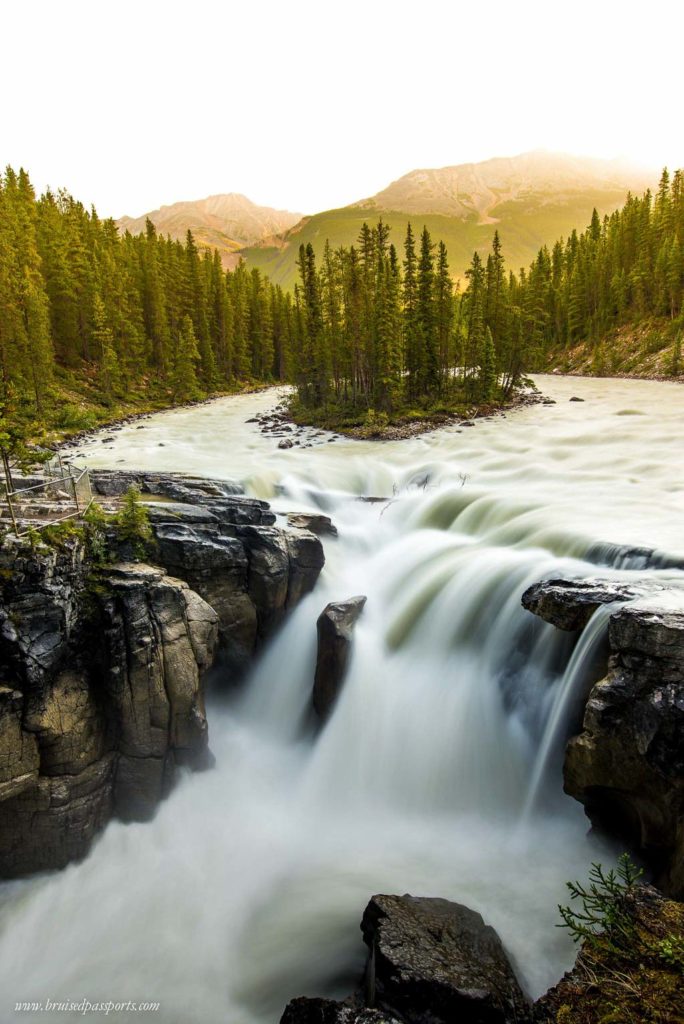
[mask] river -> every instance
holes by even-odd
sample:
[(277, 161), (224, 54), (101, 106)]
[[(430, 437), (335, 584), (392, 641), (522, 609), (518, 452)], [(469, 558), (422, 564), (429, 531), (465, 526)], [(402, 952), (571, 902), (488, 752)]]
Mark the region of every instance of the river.
[[(547, 575), (649, 574), (684, 582), (684, 573), (666, 564), (682, 556), (684, 389), (672, 383), (539, 377), (536, 383), (557, 404), (533, 406), (462, 429), (451, 427), (408, 441), (378, 443), (317, 438), (313, 447), (282, 450), (249, 419), (275, 402), (271, 392), (226, 399), (189, 409), (166, 412), (87, 441), (77, 454), (89, 466), (187, 471), (240, 481), (248, 493), (271, 500), (276, 511), (324, 510), (338, 525), (339, 539), (326, 540), (326, 566), (315, 592), (304, 600), (263, 655), (238, 694), (209, 703), (210, 743), (218, 761), (214, 771), (185, 777), (150, 824), (111, 824), (83, 863), (57, 873), (3, 885), (0, 891), (0, 989), (7, 1007), (19, 999), (159, 1000), (163, 1024), (276, 1024), (288, 998), (302, 994), (344, 995), (354, 987), (365, 957), (358, 925), (367, 900), (375, 891), (436, 895), (467, 903), (498, 930), (530, 995), (538, 996), (572, 963), (574, 946), (557, 924), (566, 879), (585, 876), (591, 860), (609, 861), (620, 851), (589, 835), (582, 807), (562, 793), (560, 755), (574, 688), (592, 680), (606, 620), (596, 616), (571, 659), (571, 641), (520, 608), (522, 590)], [(344, 691), (325, 729), (315, 735), (308, 721), (317, 616), (327, 602), (367, 594)], [(377, 504), (358, 501), (359, 495), (386, 498)], [(45, 1019), (25, 1011), (16, 1020)], [(116, 1021), (144, 1018), (120, 1012)], [(650, 561), (639, 548), (657, 549)]]

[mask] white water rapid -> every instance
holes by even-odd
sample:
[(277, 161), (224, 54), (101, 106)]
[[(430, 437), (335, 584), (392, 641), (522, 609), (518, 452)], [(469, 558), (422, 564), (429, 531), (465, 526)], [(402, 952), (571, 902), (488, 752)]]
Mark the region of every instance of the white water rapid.
[[(566, 879), (584, 876), (591, 860), (609, 861), (616, 853), (589, 836), (581, 807), (562, 793), (561, 750), (579, 697), (596, 673), (607, 616), (598, 612), (573, 652), (573, 641), (521, 609), (520, 598), (525, 587), (549, 575), (659, 575), (684, 584), (684, 573), (667, 562), (682, 556), (684, 389), (674, 384), (544, 378), (537, 382), (557, 403), (397, 443), (339, 441), (281, 451), (247, 419), (274, 403), (274, 394), (250, 395), (157, 416), (85, 443), (79, 457), (92, 466), (189, 471), (241, 481), (249, 493), (272, 500), (275, 510), (325, 510), (339, 527), (339, 539), (326, 541), (326, 566), (318, 586), (286, 623), (237, 695), (209, 706), (210, 742), (218, 762), (214, 771), (185, 777), (149, 825), (110, 824), (86, 860), (63, 871), (0, 887), (0, 1021), (45, 1020), (45, 1014), (12, 1013), (16, 1000), (159, 1000), (161, 1010), (151, 1018), (167, 1024), (276, 1024), (288, 999), (296, 995), (344, 995), (354, 988), (365, 957), (358, 925), (367, 900), (375, 892), (440, 895), (476, 908), (498, 930), (530, 995), (537, 996), (571, 964), (575, 948), (557, 924)], [(326, 602), (367, 594), (344, 690), (326, 727), (316, 736), (309, 717), (317, 616)], [(119, 1014), (114, 1021), (140, 1020), (146, 1015)], [(360, 495), (388, 498), (380, 503), (359, 502)]]

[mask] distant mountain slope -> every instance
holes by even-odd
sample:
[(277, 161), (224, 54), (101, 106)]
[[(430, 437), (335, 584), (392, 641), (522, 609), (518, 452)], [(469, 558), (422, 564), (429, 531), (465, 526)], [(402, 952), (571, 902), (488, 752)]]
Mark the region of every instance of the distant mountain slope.
[(618, 162), (578, 158), (561, 154), (537, 151), (508, 158), (497, 158), (480, 163), (412, 171), (372, 197), (342, 209), (327, 211), (305, 218), (277, 240), (267, 240), (242, 252), (248, 262), (262, 268), (277, 283), (290, 288), (296, 279), (296, 261), (299, 244), (311, 242), (319, 252), (328, 237), (333, 246), (349, 245), (357, 238), (363, 221), (382, 217), (392, 228), (391, 240), (400, 248), (409, 219), (418, 231), (425, 223), (435, 239), (442, 238), (447, 246), (453, 275), (462, 275), (475, 250), (487, 251), (495, 226), (499, 230), (508, 267), (516, 270), (530, 263), (540, 247), (587, 225), (594, 207), (603, 215), (621, 206), (629, 189), (638, 193), (657, 182), (657, 176)]
[(127, 230), (134, 234), (144, 232), (147, 217), (152, 221), (160, 234), (168, 234), (175, 239), (184, 239), (188, 228), (192, 231), (199, 245), (219, 248), (225, 265), (234, 262), (233, 254), (238, 250), (287, 231), (301, 219), (301, 214), (256, 205), (243, 195), (236, 193), (228, 193), (211, 196), (202, 200), (180, 202), (152, 211), (137, 218), (123, 217), (116, 222), (122, 232)]

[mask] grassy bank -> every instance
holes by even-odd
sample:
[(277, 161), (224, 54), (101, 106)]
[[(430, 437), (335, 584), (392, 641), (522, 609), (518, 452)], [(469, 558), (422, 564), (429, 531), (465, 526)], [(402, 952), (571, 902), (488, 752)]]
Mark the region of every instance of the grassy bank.
[[(103, 401), (96, 370), (87, 369), (76, 371), (58, 368), (55, 373), (46, 405), (40, 420), (30, 425), (34, 441), (45, 444), (58, 443), (77, 435), (111, 425), (122, 420), (188, 404), (175, 398), (171, 389), (154, 377), (142, 376), (128, 388), (125, 397), (118, 397), (110, 402)], [(201, 400), (261, 390), (270, 385), (256, 382), (242, 382), (233, 388), (203, 395)]]
[(684, 379), (684, 357), (681, 350), (683, 330), (681, 322), (662, 318), (653, 318), (637, 324), (625, 325), (608, 333), (597, 343), (585, 342), (550, 356), (544, 369), (563, 373), (593, 376), (619, 376), (652, 379)]

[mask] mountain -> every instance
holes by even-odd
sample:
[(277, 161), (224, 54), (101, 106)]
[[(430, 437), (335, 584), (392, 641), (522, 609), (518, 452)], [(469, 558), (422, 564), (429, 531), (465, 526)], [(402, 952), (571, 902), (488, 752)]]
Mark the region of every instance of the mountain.
[(159, 233), (183, 240), (188, 229), (192, 231), (198, 245), (218, 248), (225, 266), (234, 264), (236, 251), (283, 233), (300, 221), (302, 214), (256, 205), (243, 195), (236, 193), (229, 193), (211, 196), (201, 200), (180, 202), (155, 210), (136, 218), (122, 217), (116, 223), (122, 232), (127, 230), (134, 234), (144, 232), (147, 217), (153, 222)]
[(483, 253), (489, 249), (494, 229), (499, 230), (508, 267), (516, 270), (531, 263), (540, 247), (570, 233), (573, 228), (582, 229), (588, 224), (595, 206), (602, 216), (623, 205), (627, 191), (640, 192), (656, 183), (658, 176), (616, 160), (612, 161), (580, 158), (546, 151), (534, 151), (520, 155), (436, 169), (413, 170), (374, 196), (341, 209), (326, 211), (301, 220), (277, 239), (267, 239), (243, 250), (242, 255), (250, 264), (261, 267), (275, 282), (291, 288), (297, 278), (296, 261), (299, 244), (311, 242), (319, 253), (327, 237), (333, 247), (354, 243), (364, 222), (382, 217), (392, 228), (391, 240), (400, 249), (409, 219), (417, 232), (426, 224), (434, 240), (443, 238), (448, 250), (452, 274), (461, 277), (475, 249)]

